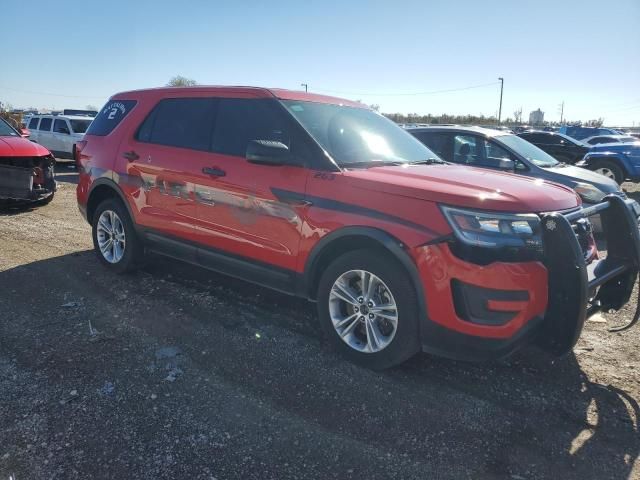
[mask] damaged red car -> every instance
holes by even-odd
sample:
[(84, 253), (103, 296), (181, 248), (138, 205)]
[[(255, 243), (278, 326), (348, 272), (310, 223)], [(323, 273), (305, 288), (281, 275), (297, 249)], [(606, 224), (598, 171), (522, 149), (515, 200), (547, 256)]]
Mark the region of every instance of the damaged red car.
[(54, 173), (55, 160), (51, 153), (44, 147), (25, 138), (4, 120), (0, 117), (0, 203), (5, 204), (15, 201), (20, 202), (36, 202), (42, 204), (48, 203), (53, 199), (56, 188)]
[[(612, 194), (593, 206), (583, 207), (577, 193), (564, 186), (514, 175), (446, 163), (399, 126), (360, 103), (302, 92), (256, 88), (202, 87), (131, 91), (115, 95), (99, 113), (76, 150), (79, 173), (77, 196), (80, 210), (91, 225), (95, 252), (104, 265), (119, 274), (135, 268), (151, 251), (315, 301), (320, 324), (333, 344), (351, 360), (376, 369), (398, 364), (419, 351), (472, 360), (503, 357), (532, 342), (560, 355), (572, 350), (588, 315), (600, 309), (619, 309), (629, 301), (640, 265), (640, 239), (637, 226), (640, 205)], [(600, 213), (608, 254), (600, 259), (588, 218)]]

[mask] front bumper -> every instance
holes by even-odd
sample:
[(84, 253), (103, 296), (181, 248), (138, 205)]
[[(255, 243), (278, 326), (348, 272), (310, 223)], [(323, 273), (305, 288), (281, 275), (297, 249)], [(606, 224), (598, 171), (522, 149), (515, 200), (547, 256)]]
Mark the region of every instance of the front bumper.
[[(640, 207), (636, 202), (609, 194), (602, 203), (567, 214), (551, 213), (540, 215), (545, 249), (541, 261), (517, 262), (494, 262), (482, 266), (456, 257), (447, 243), (423, 246), (414, 252), (426, 299), (426, 315), (421, 330), (423, 350), (452, 358), (472, 360), (498, 358), (508, 355), (523, 346), (534, 342), (555, 354), (563, 354), (572, 350), (581, 333), (586, 318), (599, 309), (618, 310), (629, 301), (640, 264), (640, 239), (637, 223)], [(588, 254), (573, 230), (580, 219), (600, 215), (607, 248), (606, 259), (594, 259), (595, 250)]]
[(42, 173), (41, 183), (35, 183), (37, 177), (33, 168), (27, 168), (8, 165), (0, 165), (0, 199), (5, 199), (23, 201), (36, 201), (43, 200), (54, 194), (56, 190), (56, 183), (54, 178), (52, 169), (45, 174), (41, 168), (38, 168)]

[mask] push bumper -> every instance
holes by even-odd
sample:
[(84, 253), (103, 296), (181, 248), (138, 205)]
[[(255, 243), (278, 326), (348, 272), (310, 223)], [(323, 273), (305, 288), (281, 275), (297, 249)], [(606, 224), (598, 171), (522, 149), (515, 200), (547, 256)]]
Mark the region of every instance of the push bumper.
[[(637, 224), (640, 207), (636, 202), (610, 194), (602, 203), (567, 214), (551, 213), (540, 215), (545, 254), (540, 261), (522, 262), (492, 262), (485, 266), (467, 262), (455, 256), (446, 243), (425, 246), (418, 249), (414, 255), (423, 285), (426, 299), (426, 316), (421, 327), (423, 350), (456, 359), (481, 360), (504, 357), (525, 345), (535, 343), (558, 355), (571, 351), (581, 333), (586, 318), (598, 309), (617, 310), (629, 301), (640, 263), (640, 240)], [(576, 228), (584, 228), (584, 219), (599, 214), (602, 219), (604, 238), (607, 244), (607, 258), (598, 259), (595, 245), (585, 245), (584, 239), (576, 235)]]

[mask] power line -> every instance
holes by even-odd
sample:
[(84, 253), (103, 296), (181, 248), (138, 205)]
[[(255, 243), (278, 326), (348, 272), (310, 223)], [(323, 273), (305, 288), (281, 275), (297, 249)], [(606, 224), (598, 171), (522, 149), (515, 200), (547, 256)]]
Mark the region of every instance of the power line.
[(483, 84), (475, 85), (459, 88), (440, 90), (433, 91), (415, 92), (391, 93), (354, 92), (318, 89), (314, 90), (321, 92), (346, 95), (365, 96), (408, 96), (429, 95), (461, 91), (484, 87), (496, 85), (501, 82), (492, 82)]
[(0, 89), (3, 89), (23, 93), (39, 95), (48, 96), (52, 96), (70, 98), (86, 98), (90, 99), (107, 98), (110, 96), (109, 95), (101, 96), (88, 96), (68, 95), (51, 93), (31, 91), (27, 90), (18, 89), (2, 86), (0, 86)]

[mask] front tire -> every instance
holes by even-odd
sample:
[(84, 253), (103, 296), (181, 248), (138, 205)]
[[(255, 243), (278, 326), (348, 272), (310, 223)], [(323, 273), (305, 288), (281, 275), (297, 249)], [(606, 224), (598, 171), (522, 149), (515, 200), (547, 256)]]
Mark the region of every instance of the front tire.
[(418, 352), (420, 348), (418, 321), (419, 311), (415, 288), (407, 272), (383, 250), (368, 249), (349, 252), (339, 257), (328, 266), (321, 276), (318, 289), (317, 301), (319, 320), (326, 335), (334, 347), (351, 361), (371, 369), (384, 369), (400, 364)]
[(609, 160), (599, 160), (594, 163), (590, 168), (592, 170), (614, 180), (620, 185), (622, 184), (625, 178), (623, 170), (616, 163)]
[(111, 198), (105, 200), (99, 204), (94, 214), (92, 222), (92, 233), (94, 248), (98, 257), (103, 264), (113, 271), (120, 274), (135, 270), (143, 259), (143, 251), (142, 244), (136, 233), (130, 217), (122, 202), (117, 199)]

